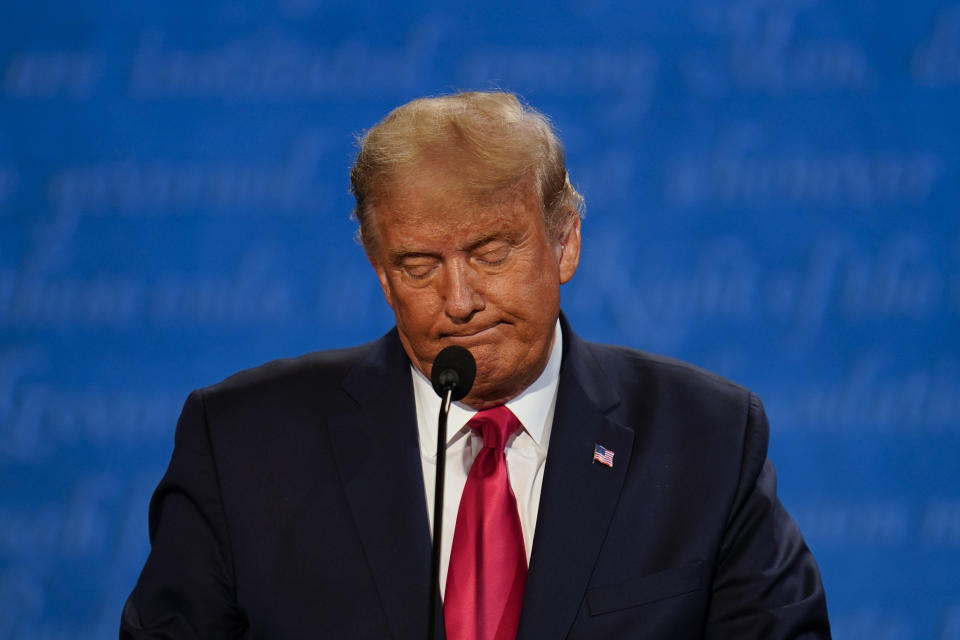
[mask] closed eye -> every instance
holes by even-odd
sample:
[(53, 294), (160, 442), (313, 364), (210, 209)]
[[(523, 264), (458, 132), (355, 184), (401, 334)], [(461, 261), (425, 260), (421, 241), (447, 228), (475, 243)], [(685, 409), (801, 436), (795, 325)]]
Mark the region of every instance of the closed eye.
[(403, 264), (400, 268), (405, 275), (416, 280), (421, 280), (427, 278), (435, 270), (436, 266), (435, 264)]
[(474, 253), (474, 259), (483, 264), (494, 266), (501, 264), (510, 256), (512, 248), (508, 243), (496, 243), (496, 246), (486, 246)]
[(423, 254), (407, 254), (396, 259), (395, 266), (404, 276), (414, 280), (422, 280), (430, 276), (438, 268), (439, 260), (434, 256)]

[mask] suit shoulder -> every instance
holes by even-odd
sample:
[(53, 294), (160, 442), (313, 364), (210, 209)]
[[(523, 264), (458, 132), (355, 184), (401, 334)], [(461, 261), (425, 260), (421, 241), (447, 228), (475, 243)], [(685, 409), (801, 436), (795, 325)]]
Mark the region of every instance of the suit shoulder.
[(682, 449), (692, 442), (709, 443), (707, 447), (729, 462), (740, 461), (744, 455), (761, 460), (765, 455), (768, 432), (768, 425), (761, 402), (750, 390), (721, 376), (686, 362), (621, 346), (590, 344), (589, 349), (603, 371), (605, 381), (614, 391), (618, 404), (612, 415), (623, 424), (632, 426), (667, 450)]
[(206, 387), (200, 390), (207, 398), (228, 396), (234, 397), (252, 394), (268, 393), (273, 390), (294, 390), (307, 385), (317, 391), (338, 384), (369, 350), (373, 342), (362, 345), (347, 348), (317, 351), (294, 357), (276, 359), (254, 367), (240, 371), (215, 384)]
[(751, 401), (754, 396), (750, 390), (724, 377), (684, 361), (623, 346), (594, 343), (586, 343), (602, 368), (614, 379), (622, 381), (626, 385), (642, 385), (647, 391), (684, 395), (691, 394), (701, 399), (714, 398), (724, 398), (737, 403)]

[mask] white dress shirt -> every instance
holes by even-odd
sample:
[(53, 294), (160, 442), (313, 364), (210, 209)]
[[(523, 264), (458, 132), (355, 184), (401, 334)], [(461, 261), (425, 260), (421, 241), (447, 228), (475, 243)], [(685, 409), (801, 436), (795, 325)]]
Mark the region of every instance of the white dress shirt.
[[(508, 475), (517, 503), (527, 559), (529, 565), (538, 512), (541, 489), (556, 400), (562, 351), (562, 334), (557, 321), (551, 351), (546, 367), (537, 380), (519, 395), (507, 402), (506, 406), (517, 416), (523, 428), (507, 440), (505, 450)], [(482, 436), (465, 425), (477, 412), (458, 402), (452, 404), (448, 418), (443, 514), (440, 562), (440, 590), (444, 593), (454, 530), (460, 501), (469, 470), (475, 457), (483, 445)], [(427, 510), (432, 533), (436, 467), (437, 421), (441, 400), (426, 377), (411, 364)]]

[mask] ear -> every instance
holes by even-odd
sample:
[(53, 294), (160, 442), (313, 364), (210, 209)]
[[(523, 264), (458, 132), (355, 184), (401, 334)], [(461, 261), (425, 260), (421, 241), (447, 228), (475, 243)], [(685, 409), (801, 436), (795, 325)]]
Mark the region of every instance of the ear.
[(392, 293), (391, 285), (385, 269), (380, 261), (373, 257), (368, 255), (368, 257), (376, 273), (387, 303), (392, 308), (394, 308), (391, 291)]
[(564, 284), (572, 278), (578, 268), (581, 244), (581, 221), (579, 215), (573, 215), (562, 233), (557, 246), (560, 284)]

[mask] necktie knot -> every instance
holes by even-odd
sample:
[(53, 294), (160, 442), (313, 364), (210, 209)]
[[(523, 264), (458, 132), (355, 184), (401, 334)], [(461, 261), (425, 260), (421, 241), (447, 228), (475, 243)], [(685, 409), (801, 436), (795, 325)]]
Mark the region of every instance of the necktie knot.
[(508, 438), (520, 428), (520, 423), (517, 417), (503, 404), (495, 407), (480, 411), (472, 417), (468, 423), (470, 428), (480, 432), (482, 436), (485, 447), (503, 451)]

